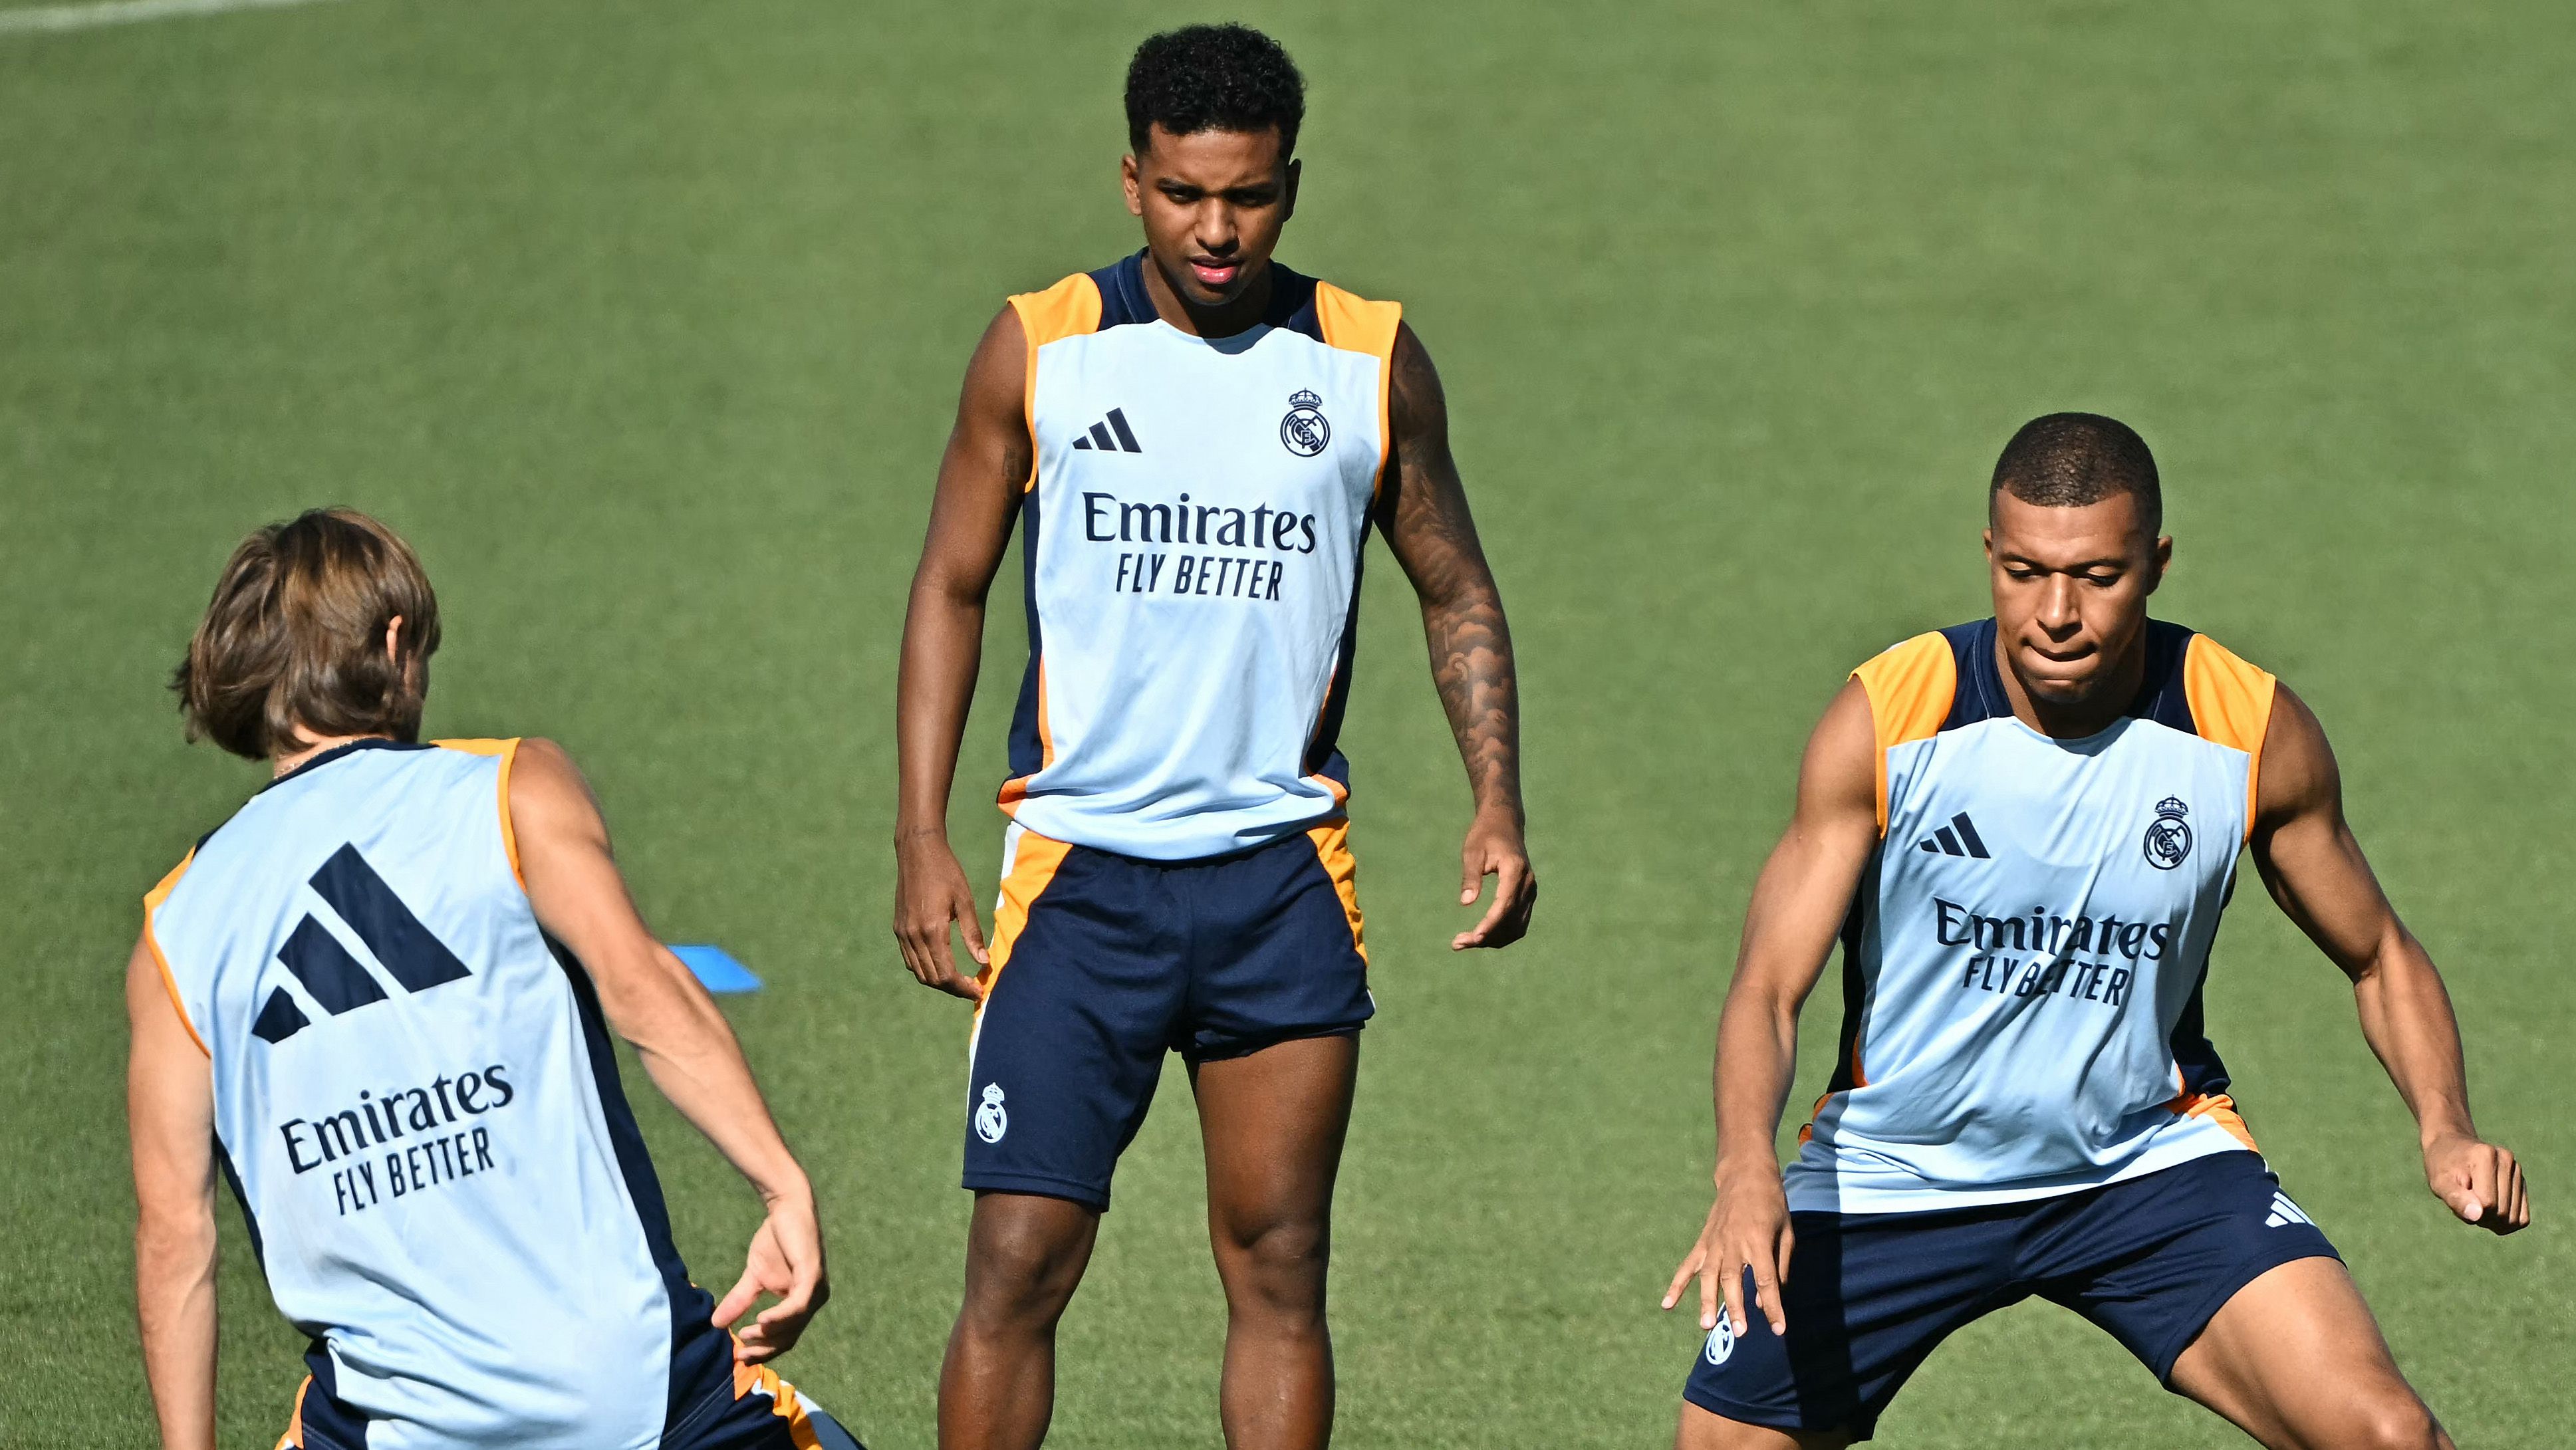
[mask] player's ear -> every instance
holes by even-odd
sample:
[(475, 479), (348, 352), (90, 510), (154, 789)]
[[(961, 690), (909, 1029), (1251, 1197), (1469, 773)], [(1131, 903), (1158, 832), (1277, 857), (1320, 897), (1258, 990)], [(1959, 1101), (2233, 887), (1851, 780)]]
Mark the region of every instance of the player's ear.
[(1281, 209), (1281, 219), (1283, 223), (1292, 218), (1295, 210), (1302, 168), (1302, 160), (1292, 159), (1286, 164)]
[(1993, 531), (1990, 526), (1981, 531), (1981, 539), (1983, 551), (1990, 569), (1994, 562), (1994, 554)]
[(2171, 564), (2172, 550), (2172, 540), (2170, 536), (2159, 536), (2154, 542), (2151, 553), (2152, 566), (2146, 593), (2151, 594), (2159, 588)]
[(1126, 204), (1131, 215), (1141, 217), (1143, 210), (1139, 160), (1133, 153), (1122, 156), (1120, 166), (1122, 183)]

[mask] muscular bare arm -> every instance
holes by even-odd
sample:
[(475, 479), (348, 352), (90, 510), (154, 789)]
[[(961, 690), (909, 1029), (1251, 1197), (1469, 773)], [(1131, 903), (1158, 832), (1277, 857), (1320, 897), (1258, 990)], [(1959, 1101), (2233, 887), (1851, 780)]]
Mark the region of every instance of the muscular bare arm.
[(652, 936), (626, 889), (598, 806), (572, 760), (550, 741), (530, 739), (521, 744), (510, 778), (509, 810), (529, 899), (540, 924), (570, 950), (590, 978), (608, 1024), (635, 1047), (655, 1085), (752, 1185), (767, 1213), (747, 1252), (744, 1273), (711, 1316), (717, 1325), (731, 1325), (767, 1291), (780, 1299), (737, 1335), (739, 1361), (763, 1361), (789, 1349), (829, 1294), (820, 1234), (808, 1179), (782, 1139), (729, 1027), (711, 998), (677, 957)]
[(1433, 677), (1462, 756), (1475, 802), (1474, 815), (1462, 848), (1462, 905), (1476, 901), (1488, 874), (1497, 878), (1493, 896), (1482, 921), (1453, 939), (1453, 949), (1505, 946), (1525, 935), (1538, 888), (1527, 854), (1519, 774), (1518, 698), (1511, 640), (1499, 594), (1481, 547), (1449, 446), (1445, 397), (1435, 366), (1408, 325), (1399, 325), (1391, 363), (1392, 458), (1378, 510), (1380, 526), (1420, 600)]
[(1736, 1333), (1748, 1327), (1741, 1282), (1744, 1269), (1754, 1270), (1757, 1303), (1775, 1333), (1786, 1331), (1779, 1284), (1786, 1279), (1793, 1243), (1775, 1137), (1795, 1071), (1798, 1013), (1823, 969), (1877, 840), (1874, 729), (1866, 693), (1857, 680), (1845, 683), (1811, 736), (1802, 761), (1794, 817), (1758, 876), (1747, 914), (1736, 969), (1721, 1015), (1714, 1075), (1717, 1129), (1716, 1198), (1700, 1238), (1671, 1281), (1662, 1307), (1672, 1309), (1694, 1275), (1700, 1279), (1702, 1328), (1715, 1329), (1720, 1300)]
[(1006, 305), (989, 325), (969, 362), (956, 420), (940, 466), (927, 536), (911, 590), (905, 623), (898, 688), (899, 805), (895, 836), (897, 879), (894, 930), (905, 965), (922, 983), (970, 1000), (981, 998), (981, 975), (958, 972), (951, 943), (952, 923), (980, 968), (989, 959), (971, 889), (946, 835), (946, 814), (957, 757), (977, 678), (988, 590), (1005, 552), (1034, 455), (1023, 404), (1027, 338), (1015, 309)]
[(2389, 904), (2343, 814), (2339, 768), (2323, 730), (2309, 708), (2285, 686), (2277, 686), (2261, 759), (2252, 852), (2259, 873), (2276, 902), (2352, 981), (2363, 1034), (2417, 1121), (2428, 1185), (2462, 1220), (2504, 1235), (2530, 1222), (2522, 1169), (2509, 1151), (2480, 1140), (2471, 1118), (2457, 1021), (2440, 973)]
[(178, 1014), (147, 941), (139, 939), (129, 960), (125, 989), (131, 1036), (128, 1082), (128, 1115), (137, 1209), (135, 1236), (136, 1298), (145, 1367), (165, 1450), (211, 1450), (215, 1443), (217, 1332), (214, 1132), (210, 1062)]

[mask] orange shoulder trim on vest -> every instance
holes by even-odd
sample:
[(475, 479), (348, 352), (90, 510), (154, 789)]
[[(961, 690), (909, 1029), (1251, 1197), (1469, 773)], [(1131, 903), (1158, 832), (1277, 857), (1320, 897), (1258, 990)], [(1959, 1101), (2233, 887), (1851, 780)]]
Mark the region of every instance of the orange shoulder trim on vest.
[(184, 1005), (168, 960), (158, 942), (153, 926), (153, 917), (175, 888), (192, 862), (195, 853), (193, 847), (184, 859), (162, 878), (145, 896), (143, 937), (159, 971), (167, 993), (182, 1025), (192, 1041), (211, 1059), (211, 1052), (195, 1028)]
[(1024, 492), (1034, 487), (1037, 477), (1034, 422), (1034, 381), (1039, 349), (1052, 342), (1097, 331), (1103, 303), (1097, 284), (1087, 273), (1075, 273), (1042, 291), (1010, 295), (1009, 304), (1017, 313), (1024, 332), (1026, 361), (1023, 386), (1024, 414), (1032, 443), (1032, 464), (1029, 478), (1023, 483)]
[(498, 757), (500, 761), (497, 790), (500, 829), (506, 855), (513, 874), (524, 890), (526, 886), (510, 806), (510, 782), (516, 754), (522, 737), (502, 739), (446, 739), (432, 742), (439, 748), (488, 757)]
[(2250, 755), (2246, 809), (2248, 839), (2256, 816), (2261, 755), (2274, 699), (2276, 677), (2246, 662), (2206, 636), (2195, 634), (2189, 642), (2183, 668), (2185, 692), (2198, 735), (2205, 739)]
[(1403, 312), (1399, 303), (1364, 299), (1344, 289), (1318, 281), (1314, 300), (1325, 343), (1334, 348), (1370, 354), (1379, 360), (1378, 424), (1380, 443), (1379, 482), (1382, 487), (1384, 469), (1392, 445), (1391, 416), (1392, 354)]
[(1949, 640), (1938, 631), (1922, 634), (1891, 647), (1853, 671), (1869, 699), (1877, 742), (1874, 766), (1876, 818), (1883, 834), (1888, 820), (1887, 750), (1900, 743), (1933, 737), (1950, 711), (1957, 687), (1957, 669)]

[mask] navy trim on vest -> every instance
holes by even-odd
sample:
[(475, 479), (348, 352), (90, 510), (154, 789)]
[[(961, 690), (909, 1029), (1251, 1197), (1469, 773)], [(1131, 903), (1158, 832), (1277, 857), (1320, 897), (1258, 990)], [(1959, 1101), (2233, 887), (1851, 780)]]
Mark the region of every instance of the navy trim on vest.
[(255, 1259), (261, 1266), (265, 1275), (264, 1242), (256, 1216), (227, 1149), (218, 1135), (211, 1135), (221, 1173), (241, 1212), (248, 1232)]
[(710, 1323), (715, 1300), (692, 1283), (673, 1243), (665, 1202), (640, 1131), (622, 1091), (616, 1057), (595, 989), (585, 968), (564, 944), (547, 934), (545, 940), (574, 994), (606, 1129), (650, 1251), (663, 1280), (672, 1320), (665, 1431), (701, 1396), (712, 1379), (731, 1376), (732, 1348), (729, 1332)]
[[(1951, 646), (1957, 680), (1951, 707), (1940, 728), (1944, 731), (2013, 714), (1996, 661), (1997, 622), (1992, 617), (1940, 630)], [(2183, 668), (2193, 630), (2180, 626), (2149, 619), (2143, 643), (2147, 655), (2139, 692), (2122, 712), (2124, 717), (2147, 719), (2187, 733), (2197, 733), (2184, 685)]]
[(1024, 609), (1028, 642), (1027, 661), (1007, 740), (1009, 770), (1013, 779), (1024, 779), (1039, 772), (1044, 766), (1044, 750), (1038, 727), (1040, 677), (1043, 652), (1042, 628), (1038, 601), (1037, 566), (1042, 515), (1036, 490), (1023, 493), (1019, 506), (1022, 528), (1021, 544), (1024, 580)]
[(1859, 1086), (1854, 1070), (1856, 1046), (1868, 1005), (1870, 983), (1862, 967), (1862, 951), (1868, 915), (1878, 898), (1876, 883), (1881, 867), (1884, 842), (1873, 851), (1863, 874), (1863, 886), (1856, 890), (1840, 934), (1843, 957), (1842, 983), (1844, 1010), (1837, 1037), (1837, 1059), (1827, 1087), (1828, 1096), (1851, 1091)]
[(1145, 288), (1141, 267), (1146, 253), (1141, 249), (1136, 253), (1090, 273), (1101, 296), (1101, 311), (1098, 326), (1101, 331), (1116, 326), (1151, 323), (1158, 315)]
[(1336, 665), (1314, 739), (1310, 743), (1301, 769), (1304, 775), (1322, 774), (1348, 790), (1348, 763), (1338, 752), (1337, 743), (1349, 698), (1359, 632), (1357, 628), (1367, 541), (1374, 520), (1365, 518), (1355, 554), (1351, 595), (1336, 655)]
[[(1142, 249), (1119, 261), (1089, 273), (1102, 297), (1099, 329), (1154, 322), (1159, 316), (1147, 291), (1143, 271), (1148, 253)], [(1295, 331), (1322, 342), (1320, 318), (1315, 303), (1317, 280), (1271, 262), (1271, 295), (1261, 325)]]
[(320, 753), (260, 788), (263, 792), (305, 775), (324, 765), (364, 750), (385, 749), (410, 751), (435, 749), (433, 745), (422, 742), (404, 742), (382, 737), (369, 737), (348, 742)]

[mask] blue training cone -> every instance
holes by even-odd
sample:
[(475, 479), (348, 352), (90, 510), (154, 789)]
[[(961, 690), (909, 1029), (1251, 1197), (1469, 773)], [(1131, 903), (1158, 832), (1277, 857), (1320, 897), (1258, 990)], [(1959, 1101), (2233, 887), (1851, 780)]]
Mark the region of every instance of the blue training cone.
[(723, 949), (712, 945), (678, 945), (669, 948), (690, 970), (710, 993), (723, 994), (757, 992), (762, 986), (761, 979)]

